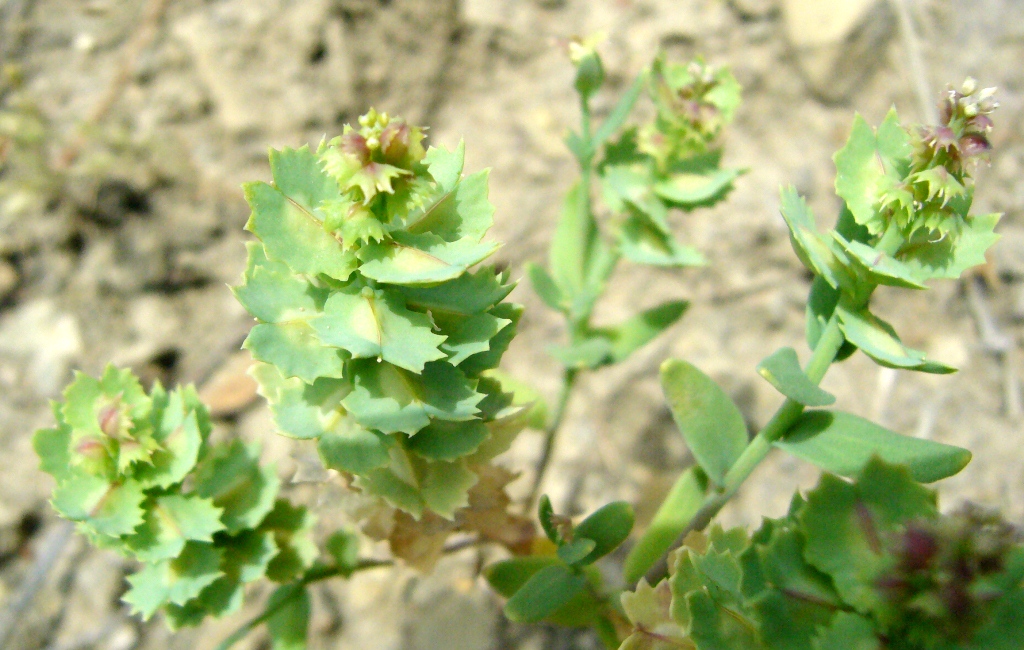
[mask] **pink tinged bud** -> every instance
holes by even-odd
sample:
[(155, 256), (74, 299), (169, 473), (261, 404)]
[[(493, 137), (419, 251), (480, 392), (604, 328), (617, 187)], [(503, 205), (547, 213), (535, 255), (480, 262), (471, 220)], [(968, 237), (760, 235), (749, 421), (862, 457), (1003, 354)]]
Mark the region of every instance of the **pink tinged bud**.
[(959, 146), (964, 156), (969, 157), (977, 156), (986, 153), (991, 149), (991, 145), (985, 136), (980, 134), (967, 134), (960, 139)]
[(339, 146), (340, 150), (344, 153), (356, 157), (362, 165), (366, 165), (370, 160), (370, 150), (364, 137), (358, 133), (353, 132), (341, 136)]
[(904, 569), (911, 571), (917, 571), (926, 569), (931, 565), (939, 550), (937, 541), (933, 533), (918, 528), (910, 527), (905, 532), (903, 538), (902, 559), (901, 563)]
[(979, 114), (967, 122), (968, 126), (973, 130), (984, 133), (992, 129), (993, 125), (993, 121), (986, 114)]
[(389, 124), (381, 133), (379, 138), (380, 142), (380, 146), (384, 156), (385, 161), (391, 164), (400, 163), (408, 152), (410, 129), (406, 123), (396, 121)]
[(101, 460), (107, 455), (106, 447), (101, 439), (94, 437), (89, 437), (81, 440), (75, 447), (74, 452), (84, 458), (90, 460)]

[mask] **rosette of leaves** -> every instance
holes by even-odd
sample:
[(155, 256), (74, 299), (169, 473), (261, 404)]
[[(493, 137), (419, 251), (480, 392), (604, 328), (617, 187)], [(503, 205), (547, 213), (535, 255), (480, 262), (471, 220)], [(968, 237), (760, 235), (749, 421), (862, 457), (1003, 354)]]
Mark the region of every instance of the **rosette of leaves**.
[(989, 116), (996, 106), (991, 97), (993, 89), (978, 91), (970, 79), (960, 91), (950, 90), (943, 104), (942, 125), (910, 131), (901, 126), (894, 109), (875, 131), (858, 115), (846, 145), (835, 156), (837, 193), (845, 205), (835, 229), (826, 235), (818, 232), (810, 209), (791, 187), (782, 191), (782, 208), (796, 252), (806, 267), (816, 275), (808, 305), (808, 338), (812, 348), (834, 312), (846, 341), (840, 359), (859, 348), (883, 366), (937, 373), (953, 372), (951, 367), (926, 359), (923, 353), (906, 347), (890, 325), (867, 308), (871, 294), (879, 284), (921, 290), (930, 279), (957, 278), (965, 269), (985, 262), (985, 251), (999, 238), (993, 231), (1000, 214), (971, 215), (973, 193), (972, 161), (989, 149), (988, 136), (992, 123)]
[(464, 149), (422, 148), (422, 130), (372, 110), (337, 138), (321, 144), (315, 152), (306, 147), (270, 152), (272, 183), (256, 182), (244, 186), (252, 214), (246, 226), (260, 241), (249, 244), (248, 268), (234, 294), (257, 321), (244, 344), (259, 362), (252, 370), (283, 434), (298, 439), (315, 439), (324, 465), (348, 476), (359, 491), (380, 498), (417, 521), (432, 514), (451, 521), (469, 502), (469, 491), (478, 481), (477, 468), (508, 447), (518, 428), (516, 420), (523, 412), (487, 373), (495, 368), (513, 336), (522, 308), (503, 301), (513, 287), (506, 274), (489, 267), (470, 269), (496, 251), (497, 244), (481, 241), (492, 222), (493, 208), (487, 199), (487, 171), (462, 176)]
[(660, 58), (654, 62), (648, 78), (648, 92), (656, 108), (654, 121), (638, 129), (628, 128), (619, 140), (606, 146), (604, 158), (598, 167), (605, 201), (613, 212), (624, 216), (619, 236), (620, 250), (627, 259), (639, 263), (678, 267), (702, 264), (704, 259), (697, 251), (676, 241), (670, 229), (668, 215), (673, 208), (687, 211), (712, 205), (724, 199), (743, 170), (721, 167), (722, 152), (717, 142), (723, 127), (730, 123), (740, 102), (740, 87), (728, 69), (709, 66), (699, 59), (684, 65), (669, 63)]
[(989, 518), (938, 515), (933, 492), (916, 483), (906, 469), (875, 460), (868, 464), (853, 483), (826, 474), (806, 498), (796, 495), (785, 518), (766, 520), (752, 537), (741, 529), (724, 530), (716, 526), (707, 533), (692, 533), (670, 562), (671, 575), (654, 587), (642, 580), (634, 592), (623, 594), (623, 607), (634, 628), (621, 650), (664, 650), (674, 648), (754, 650), (869, 650), (887, 648), (925, 650), (1024, 649), (1019, 632), (1024, 610), (1024, 548), (1006, 526)]
[(57, 483), (51, 503), (60, 515), (75, 522), (92, 544), (141, 562), (142, 568), (127, 579), (132, 586), (123, 599), (146, 619), (162, 608), (172, 627), (199, 623), (206, 615), (220, 616), (234, 611), (241, 605), (244, 585), (265, 576), (279, 582), (288, 582), (310, 567), (317, 553), (308, 533), (313, 523), (311, 514), (276, 497), (280, 483), (272, 467), (260, 467), (256, 448), (237, 442), (213, 445), (208, 440), (211, 428), (208, 412), (191, 386), (167, 392), (157, 383), (147, 395), (132, 372), (108, 366), (99, 379), (79, 373), (64, 393), (65, 402), (52, 404), (57, 426), (37, 431), (32, 441), (44, 471), (52, 475)]

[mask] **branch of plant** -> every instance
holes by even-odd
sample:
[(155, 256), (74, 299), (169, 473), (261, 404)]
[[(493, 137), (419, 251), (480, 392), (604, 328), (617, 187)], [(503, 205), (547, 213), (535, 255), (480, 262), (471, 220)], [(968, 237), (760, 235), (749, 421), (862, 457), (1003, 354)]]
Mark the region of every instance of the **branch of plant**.
[(526, 513), (531, 511), (535, 504), (539, 495), (539, 491), (552, 457), (558, 431), (563, 423), (568, 403), (578, 370), (573, 368), (566, 368), (563, 375), (563, 380), (555, 410), (544, 432), (544, 444), (535, 469), (533, 483), (524, 504)]

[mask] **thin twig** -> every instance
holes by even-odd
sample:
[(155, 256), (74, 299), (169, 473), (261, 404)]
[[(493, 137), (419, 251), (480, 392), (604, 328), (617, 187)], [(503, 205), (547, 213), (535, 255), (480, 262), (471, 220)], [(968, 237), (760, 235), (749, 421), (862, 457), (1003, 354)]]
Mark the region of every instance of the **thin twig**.
[(39, 591), (45, 584), (50, 573), (63, 554), (68, 542), (72, 537), (74, 526), (72, 522), (62, 520), (49, 530), (41, 542), (35, 562), (11, 599), (9, 607), (0, 616), (0, 649), (4, 649), (16, 630), (24, 615), (34, 600)]
[(577, 370), (569, 368), (565, 370), (561, 390), (554, 414), (544, 433), (544, 445), (536, 466), (532, 485), (524, 504), (525, 511), (530, 511), (537, 499), (544, 476), (551, 460), (557, 434), (564, 419), (569, 398), (576, 378)]

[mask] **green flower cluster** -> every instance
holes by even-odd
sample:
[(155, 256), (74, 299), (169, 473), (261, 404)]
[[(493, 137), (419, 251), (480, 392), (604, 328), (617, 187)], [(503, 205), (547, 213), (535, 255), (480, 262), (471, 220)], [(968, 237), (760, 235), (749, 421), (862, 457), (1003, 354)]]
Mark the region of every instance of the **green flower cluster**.
[(317, 551), (308, 534), (314, 520), (308, 512), (277, 498), (279, 481), (272, 467), (259, 467), (257, 449), (238, 442), (210, 444), (210, 416), (191, 386), (167, 393), (158, 383), (147, 395), (131, 372), (109, 366), (99, 379), (79, 373), (64, 394), (65, 402), (52, 404), (57, 427), (37, 431), (32, 441), (43, 469), (58, 481), (51, 504), (64, 517), (77, 522), (79, 530), (97, 547), (110, 549), (142, 563), (144, 567), (128, 579), (132, 586), (123, 599), (146, 618), (163, 608), (172, 627), (199, 623), (207, 615), (221, 616), (241, 606), (244, 584), (265, 576), (286, 583), (312, 565)]
[(422, 148), (422, 130), (373, 110), (338, 137), (320, 145), (315, 154), (306, 147), (270, 152), (273, 184), (258, 182), (244, 186), (253, 213), (246, 227), (260, 239), (249, 245), (248, 267), (234, 295), (257, 320), (244, 345), (259, 362), (252, 370), (283, 434), (300, 439), (316, 439), (324, 466), (343, 472), (364, 493), (376, 496), (417, 519), (429, 511), (450, 520), (469, 502), (468, 491), (479, 479), (473, 469), (508, 447), (524, 412), (486, 371), (495, 368), (513, 336), (522, 308), (502, 301), (513, 288), (506, 275), (491, 267), (469, 270), (494, 252), (498, 244), (480, 241), (492, 223), (493, 208), (487, 199), (487, 171), (462, 177), (464, 149)]
[(680, 648), (731, 650), (880, 650), (891, 647), (903, 650), (1017, 650), (1024, 648), (1019, 619), (1024, 607), (1024, 546), (1003, 531), (993, 536), (988, 523), (938, 515), (934, 493), (915, 482), (906, 469), (874, 460), (868, 463), (852, 484), (827, 473), (805, 499), (797, 494), (786, 517), (767, 520), (750, 538), (744, 530), (713, 527), (708, 534), (692, 533), (670, 562), (671, 576), (654, 587), (642, 580), (635, 592), (623, 594), (623, 608), (635, 628), (619, 650), (666, 650)]

